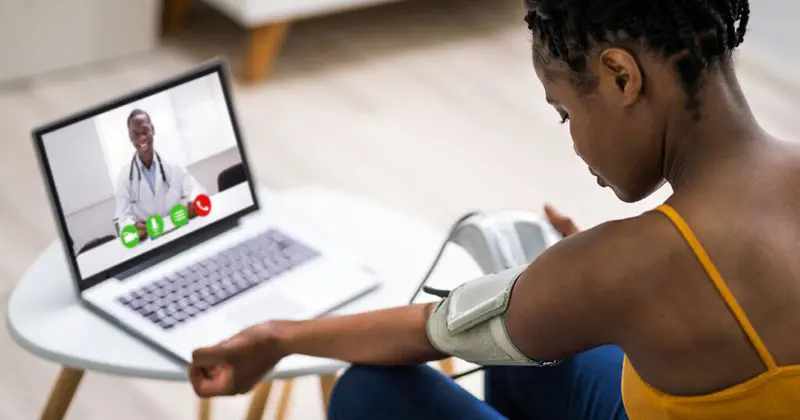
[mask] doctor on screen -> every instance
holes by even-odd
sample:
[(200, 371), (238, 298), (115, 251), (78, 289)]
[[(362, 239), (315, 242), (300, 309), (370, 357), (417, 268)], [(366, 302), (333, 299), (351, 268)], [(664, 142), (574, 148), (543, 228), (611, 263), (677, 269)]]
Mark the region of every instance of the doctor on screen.
[(116, 210), (113, 222), (117, 232), (129, 225), (135, 225), (142, 240), (147, 236), (146, 222), (151, 215), (159, 215), (166, 218), (176, 204), (185, 204), (190, 218), (195, 217), (192, 202), (198, 195), (205, 194), (205, 190), (188, 171), (185, 167), (162, 157), (154, 148), (155, 128), (148, 113), (136, 108), (130, 114), (127, 121), (129, 137), (135, 150), (129, 163), (123, 167), (117, 179), (115, 195), (116, 199)]

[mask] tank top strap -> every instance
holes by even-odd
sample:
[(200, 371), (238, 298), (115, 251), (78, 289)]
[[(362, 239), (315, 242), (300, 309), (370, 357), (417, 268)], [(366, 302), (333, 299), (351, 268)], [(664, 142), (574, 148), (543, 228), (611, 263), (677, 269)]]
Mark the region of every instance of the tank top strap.
[(721, 275), (692, 230), (676, 210), (667, 204), (663, 204), (655, 209), (666, 216), (674, 225), (688, 244), (741, 327), (765, 365), (767, 369), (771, 370), (777, 367), (776, 361), (750, 322), (745, 313), (723, 279)]

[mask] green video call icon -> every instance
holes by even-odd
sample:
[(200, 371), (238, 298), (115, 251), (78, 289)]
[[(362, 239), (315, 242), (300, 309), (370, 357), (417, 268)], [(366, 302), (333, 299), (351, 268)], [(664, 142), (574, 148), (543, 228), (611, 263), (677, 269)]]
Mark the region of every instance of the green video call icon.
[[(158, 214), (149, 216), (145, 224), (147, 235), (152, 239), (156, 238), (162, 235), (165, 230), (164, 219)], [(120, 232), (120, 240), (125, 247), (131, 249), (135, 247), (139, 244), (140, 240), (139, 232), (135, 225), (126, 225)], [(188, 208), (182, 204), (177, 204), (170, 210), (170, 219), (174, 227), (178, 228), (183, 226), (188, 222), (189, 218)]]
[(171, 209), (170, 216), (173, 225), (177, 228), (181, 227), (187, 223), (189, 217), (188, 210), (186, 206), (182, 204), (177, 204)]
[(157, 214), (153, 214), (147, 219), (146, 226), (147, 233), (150, 238), (155, 238), (163, 234), (164, 230), (164, 222), (161, 216)]
[(135, 247), (140, 242), (139, 233), (134, 225), (127, 225), (121, 230), (120, 235), (120, 239), (122, 243), (125, 247), (130, 249)]

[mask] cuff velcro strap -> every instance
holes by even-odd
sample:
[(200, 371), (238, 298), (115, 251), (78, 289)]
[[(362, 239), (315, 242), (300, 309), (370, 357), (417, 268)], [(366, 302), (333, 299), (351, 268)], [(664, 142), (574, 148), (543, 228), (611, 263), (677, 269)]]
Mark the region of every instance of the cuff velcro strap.
[(464, 284), (453, 290), (448, 297), (449, 302), (446, 320), (447, 329), (450, 334), (458, 334), (505, 313), (508, 308), (514, 284), (526, 267), (519, 267), (480, 277)]
[(430, 342), (441, 352), (481, 365), (532, 365), (545, 366), (556, 362), (540, 362), (529, 359), (513, 344), (507, 333), (504, 316), (508, 309), (513, 288), (516, 282), (526, 267), (523, 266), (480, 277), (464, 284), (454, 290), (436, 306), (427, 322), (427, 332)]

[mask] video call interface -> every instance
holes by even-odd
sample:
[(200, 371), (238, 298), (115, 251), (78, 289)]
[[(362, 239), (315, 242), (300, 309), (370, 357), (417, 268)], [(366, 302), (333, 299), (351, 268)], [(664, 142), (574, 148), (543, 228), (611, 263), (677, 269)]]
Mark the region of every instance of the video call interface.
[(46, 157), (66, 225), (67, 242), (76, 259), (81, 277), (85, 279), (116, 266), (136, 256), (159, 247), (224, 217), (252, 206), (253, 202), (219, 74), (211, 73), (141, 99), (129, 102), (116, 108), (42, 135)]

